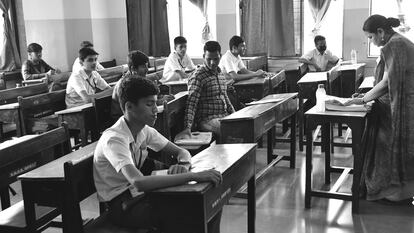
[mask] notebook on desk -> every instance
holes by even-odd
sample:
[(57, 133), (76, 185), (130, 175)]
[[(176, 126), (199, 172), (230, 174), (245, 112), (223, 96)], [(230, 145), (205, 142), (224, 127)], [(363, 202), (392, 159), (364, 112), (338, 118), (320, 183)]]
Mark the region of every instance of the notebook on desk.
[(356, 104), (345, 106), (344, 104), (348, 101), (352, 99), (350, 98), (344, 98), (333, 96), (331, 96), (327, 95), (326, 97), (325, 106), (326, 110), (335, 111), (357, 112), (365, 112), (368, 110), (365, 105), (354, 105)]
[(184, 146), (193, 146), (207, 145), (211, 142), (212, 138), (212, 132), (192, 132), (192, 134), (191, 138), (185, 139), (178, 139), (180, 140), (175, 139), (174, 143), (177, 145)]

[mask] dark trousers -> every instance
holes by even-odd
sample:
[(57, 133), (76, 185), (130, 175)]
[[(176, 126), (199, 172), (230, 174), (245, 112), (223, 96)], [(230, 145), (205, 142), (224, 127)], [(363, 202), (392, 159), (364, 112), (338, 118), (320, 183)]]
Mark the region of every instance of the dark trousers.
[[(126, 191), (107, 203), (110, 220), (116, 225), (141, 229), (158, 229), (162, 225), (160, 217), (151, 207), (149, 200), (145, 195), (136, 197), (133, 198), (128, 190)], [(140, 170), (145, 175), (150, 175), (153, 170), (165, 169), (166, 165), (158, 161), (147, 158)], [(208, 224), (208, 233), (220, 233), (221, 210)], [(170, 216), (173, 218), (177, 216)]]

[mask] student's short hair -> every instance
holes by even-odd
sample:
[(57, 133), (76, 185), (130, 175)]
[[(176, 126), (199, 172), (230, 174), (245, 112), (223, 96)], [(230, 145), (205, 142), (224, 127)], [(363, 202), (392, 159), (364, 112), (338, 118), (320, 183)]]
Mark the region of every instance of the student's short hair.
[(186, 44), (187, 42), (186, 38), (182, 36), (177, 36), (176, 38), (175, 36), (174, 42), (174, 46), (176, 46), (180, 44)]
[(151, 81), (147, 79), (139, 77), (135, 75), (130, 74), (125, 76), (121, 81), (118, 91), (119, 100), (120, 106), (123, 112), (125, 112), (125, 103), (129, 101), (135, 104), (141, 99), (150, 96), (154, 95), (158, 95), (159, 91), (158, 87)]
[(80, 45), (81, 48), (87, 48), (90, 47), (88, 48), (93, 47), (95, 46), (89, 41), (82, 41)]
[(322, 41), (327, 39), (323, 36), (319, 35), (317, 35), (316, 37), (315, 35), (314, 42), (316, 45), (318, 41)]
[(28, 53), (34, 52), (38, 53), (36, 52), (41, 52), (43, 48), (42, 47), (42, 46), (36, 43), (32, 43), (28, 45), (27, 50)]
[(220, 54), (221, 52), (221, 47), (219, 43), (220, 42), (214, 41), (207, 41), (205, 44), (203, 50), (205, 54), (206, 51), (211, 52), (217, 52), (217, 50)]
[(96, 51), (90, 48), (81, 48), (79, 51), (79, 58), (81, 61), (85, 61), (84, 60), (87, 56), (94, 55), (99, 55)]
[(233, 46), (237, 47), (242, 43), (245, 41), (239, 36), (236, 35), (234, 36), (230, 39), (229, 44), (230, 50), (231, 50)]
[(149, 63), (149, 59), (147, 55), (141, 51), (137, 50), (134, 50), (129, 52), (127, 59), (128, 68), (131, 69), (132, 67), (137, 68), (141, 65), (146, 65), (144, 64)]

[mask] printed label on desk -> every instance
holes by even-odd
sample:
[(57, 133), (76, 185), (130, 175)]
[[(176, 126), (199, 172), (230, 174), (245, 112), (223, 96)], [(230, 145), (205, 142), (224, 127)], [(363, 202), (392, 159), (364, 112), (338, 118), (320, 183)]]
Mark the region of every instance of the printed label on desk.
[(17, 169), (12, 171), (9, 173), (9, 177), (13, 177), (23, 173), (36, 167), (37, 167), (37, 162), (33, 162), (31, 163), (26, 165), (22, 167), (18, 168)]

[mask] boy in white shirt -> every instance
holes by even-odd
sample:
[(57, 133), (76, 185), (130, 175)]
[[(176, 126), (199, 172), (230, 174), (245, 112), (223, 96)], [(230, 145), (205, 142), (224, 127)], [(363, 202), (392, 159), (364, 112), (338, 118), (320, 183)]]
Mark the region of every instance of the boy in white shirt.
[(96, 70), (97, 66), (97, 61), (98, 53), (92, 49), (88, 48), (83, 48), (79, 50), (79, 58), (82, 68), (76, 72), (72, 72), (71, 76), (69, 77), (66, 89), (66, 94), (65, 101), (68, 108), (79, 106), (91, 102), (91, 97), (96, 93), (103, 90), (110, 88), (110, 87), (107, 83), (100, 75)]
[[(82, 66), (80, 62), (79, 57), (77, 57), (74, 62), (72, 68), (72, 72), (76, 72), (82, 68)], [(87, 48), (94, 49), (93, 46), (93, 44), (89, 41), (84, 41), (80, 44), (80, 48)], [(100, 70), (104, 69), (104, 68), (97, 60), (97, 66), (96, 70)]]
[(172, 52), (167, 59), (165, 64), (163, 73), (163, 77), (160, 81), (164, 83), (171, 81), (175, 81), (188, 78), (188, 73), (194, 71), (196, 67), (195, 66), (190, 58), (186, 53), (187, 47), (187, 41), (183, 36), (179, 36), (174, 39), (174, 43), (175, 51)]
[[(189, 171), (191, 155), (188, 151), (177, 146), (169, 141), (153, 128), (157, 115), (157, 108), (156, 104), (158, 89), (154, 83), (149, 80), (137, 77), (133, 78), (126, 77), (120, 82), (119, 93), (120, 104), (124, 114), (114, 125), (103, 133), (95, 149), (93, 171), (99, 201), (105, 203), (108, 209), (110, 220), (116, 225), (149, 229), (162, 228), (162, 221), (152, 209), (148, 200), (144, 195), (144, 192), (155, 189), (183, 184), (190, 181), (205, 182), (212, 182), (216, 185), (222, 182), (222, 176), (217, 170), (211, 170), (195, 173)], [(168, 170), (168, 175), (151, 176), (151, 171), (165, 168), (164, 164), (147, 157), (148, 153), (147, 148), (157, 151), (162, 151), (177, 158), (178, 164), (170, 166)], [(208, 223), (209, 232), (219, 232), (221, 212)]]
[(260, 69), (255, 72), (248, 70), (241, 59), (240, 55), (244, 55), (246, 49), (246, 45), (243, 39), (239, 36), (234, 35), (230, 40), (229, 45), (230, 49), (222, 56), (219, 65), (221, 71), (227, 78), (231, 78), (235, 81), (239, 81), (249, 79), (255, 77), (265, 77), (265, 72)]

